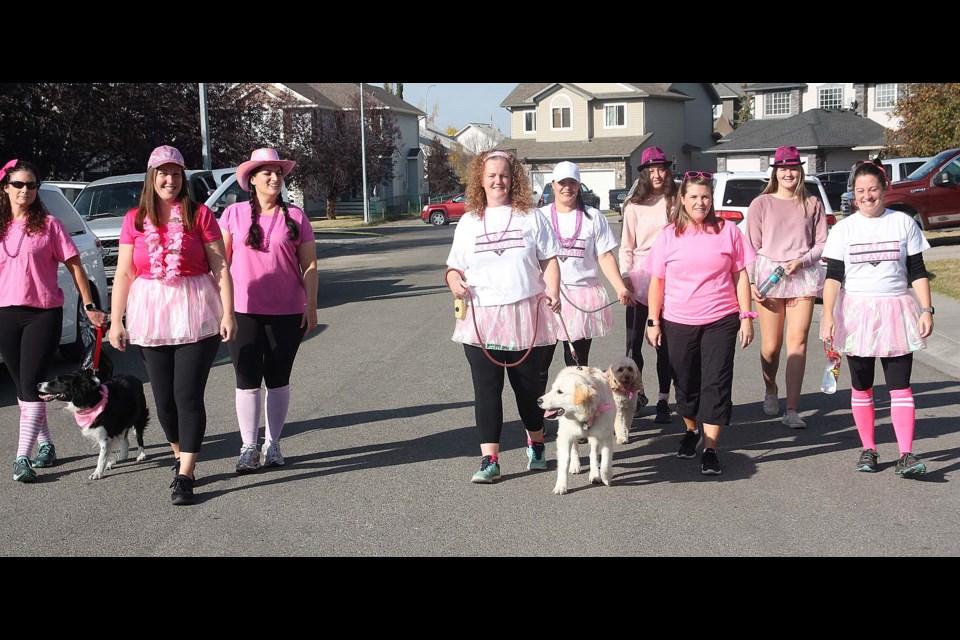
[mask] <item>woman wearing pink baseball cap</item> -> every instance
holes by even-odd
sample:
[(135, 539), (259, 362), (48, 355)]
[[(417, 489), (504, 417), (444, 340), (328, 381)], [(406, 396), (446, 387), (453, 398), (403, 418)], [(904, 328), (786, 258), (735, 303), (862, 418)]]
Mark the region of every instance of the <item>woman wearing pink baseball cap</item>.
[(195, 463), (207, 428), (204, 392), (210, 370), (221, 342), (233, 340), (236, 334), (232, 283), (220, 227), (210, 209), (191, 200), (184, 175), (185, 163), (178, 149), (166, 145), (155, 148), (149, 159), (139, 206), (127, 212), (121, 231), (118, 262), (112, 292), (112, 319), (109, 337), (111, 346), (125, 352), (128, 342), (139, 346), (153, 388), (157, 415), (175, 457), (171, 502), (176, 505), (194, 504)]

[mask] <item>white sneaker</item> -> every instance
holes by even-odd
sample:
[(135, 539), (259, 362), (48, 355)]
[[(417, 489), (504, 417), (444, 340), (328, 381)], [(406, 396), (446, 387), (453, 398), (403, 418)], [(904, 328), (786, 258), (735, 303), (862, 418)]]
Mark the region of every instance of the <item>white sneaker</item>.
[[(258, 470), (261, 466), (260, 459), (260, 455), (256, 444), (242, 445), (240, 456), (236, 466), (236, 473), (248, 473)], [(179, 460), (175, 468), (179, 474)]]
[(795, 410), (787, 410), (781, 421), (786, 426), (795, 429), (805, 428), (808, 425), (803, 421)]
[(283, 466), (285, 462), (281, 452), (278, 441), (268, 444), (264, 443), (262, 447), (262, 454), (264, 457), (263, 467), (279, 466)]
[(766, 415), (771, 417), (779, 415), (779, 402), (777, 394), (765, 394), (763, 404), (763, 411)]

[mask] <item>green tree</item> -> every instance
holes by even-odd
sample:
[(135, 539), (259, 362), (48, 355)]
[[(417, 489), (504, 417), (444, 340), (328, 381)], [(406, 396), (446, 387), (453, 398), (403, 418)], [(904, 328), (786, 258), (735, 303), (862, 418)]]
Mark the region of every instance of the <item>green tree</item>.
[(945, 149), (960, 147), (960, 83), (910, 83), (900, 85), (900, 94), (891, 116), (903, 119), (898, 131), (888, 130), (886, 155), (890, 157), (903, 156), (932, 156)]
[(446, 148), (438, 138), (434, 138), (431, 143), (427, 154), (425, 171), (427, 175), (428, 189), (430, 194), (444, 194), (459, 188), (459, 180), (450, 162), (448, 153)]
[[(740, 99), (740, 104), (736, 114), (735, 115), (733, 125), (735, 129), (739, 127), (748, 121), (754, 118), (753, 107), (754, 109), (753, 95), (745, 92), (743, 96)], [(748, 84), (742, 84), (741, 88), (746, 90)]]

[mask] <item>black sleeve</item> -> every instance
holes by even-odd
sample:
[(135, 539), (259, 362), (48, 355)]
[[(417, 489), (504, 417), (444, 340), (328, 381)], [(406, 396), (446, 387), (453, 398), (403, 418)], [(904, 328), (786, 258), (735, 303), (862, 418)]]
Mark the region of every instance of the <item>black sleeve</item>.
[(845, 266), (843, 260), (826, 258), (827, 266), (826, 279), (832, 279), (842, 283), (845, 276)]
[(922, 253), (918, 253), (916, 254), (907, 256), (906, 264), (908, 272), (908, 278), (911, 283), (919, 279), (930, 277), (926, 271)]

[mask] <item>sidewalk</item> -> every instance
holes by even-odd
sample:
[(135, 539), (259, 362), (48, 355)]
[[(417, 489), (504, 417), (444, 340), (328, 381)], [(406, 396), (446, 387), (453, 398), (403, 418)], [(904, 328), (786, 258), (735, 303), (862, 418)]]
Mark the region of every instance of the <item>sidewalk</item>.
[(960, 302), (948, 297), (932, 292), (932, 299), (935, 310), (934, 321), (934, 331), (927, 339), (927, 348), (916, 352), (917, 359), (955, 379), (960, 380)]

